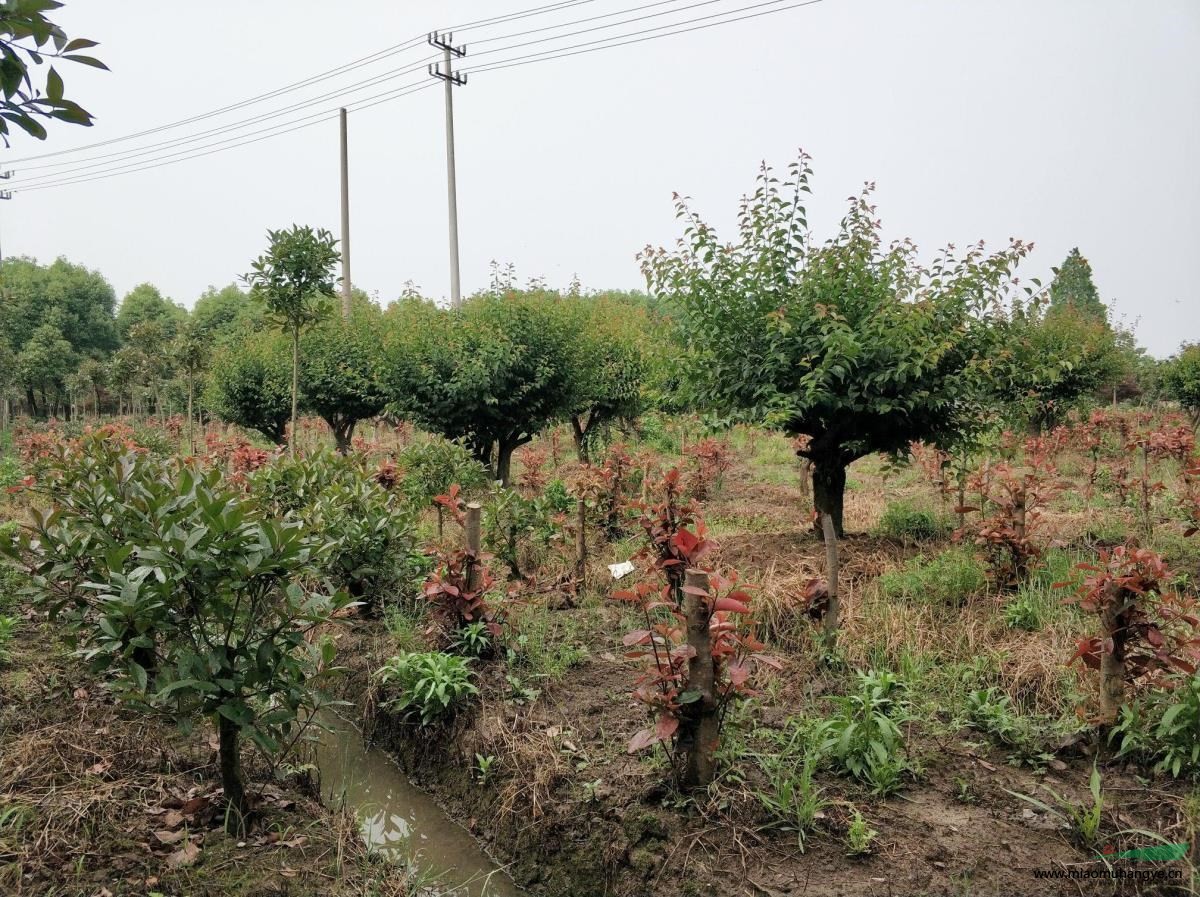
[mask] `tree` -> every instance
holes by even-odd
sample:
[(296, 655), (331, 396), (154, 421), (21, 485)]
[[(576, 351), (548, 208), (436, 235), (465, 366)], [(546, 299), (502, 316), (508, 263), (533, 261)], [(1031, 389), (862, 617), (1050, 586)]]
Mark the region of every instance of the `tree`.
[(230, 284), (219, 290), (209, 286), (195, 303), (189, 317), (197, 336), (211, 344), (242, 337), (247, 331), (263, 329), (264, 324), (262, 306), (250, 300), (236, 284)]
[(161, 712), (180, 725), (208, 717), (217, 729), (222, 786), (228, 804), (226, 830), (242, 835), (249, 807), (240, 760), (241, 737), (246, 735), (268, 755), (281, 755), (300, 735), (299, 716), (321, 705), (317, 677), (332, 659), (332, 642), (316, 645), (310, 635), (350, 602), (348, 595), (312, 591), (304, 584), (321, 581), (319, 563), (335, 546), (311, 533), (299, 521), (276, 519), (242, 491), (223, 483), (220, 470), (198, 473), (191, 465), (128, 450), (100, 432), (52, 462), (54, 509), (35, 513), (33, 525), (1, 552), (27, 569), (37, 590), (35, 598), (91, 660), (95, 670), (109, 673), (118, 695), (135, 705)]
[(38, 414), (37, 394), (41, 393), (43, 400), (43, 410), (49, 412), (53, 405), (60, 401), (66, 380), (76, 366), (76, 355), (71, 345), (53, 324), (47, 323), (37, 328), (17, 357), (18, 378), (25, 391), (32, 414)]
[(172, 356), (185, 381), (187, 393), (187, 435), (190, 452), (194, 454), (196, 450), (194, 431), (194, 403), (197, 383), (208, 363), (211, 347), (199, 332), (193, 321), (189, 321), (181, 330), (174, 342)]
[(571, 324), (575, 345), (571, 347), (572, 381), (576, 391), (568, 411), (579, 461), (589, 461), (589, 441), (596, 431), (617, 419), (636, 417), (643, 408), (642, 385), (647, 365), (641, 338), (649, 329), (645, 309), (614, 298), (596, 297), (563, 300), (575, 319)]
[(287, 425), (292, 416), (286, 345), (277, 333), (263, 332), (249, 336), (241, 342), (222, 348), (214, 357), (205, 395), (205, 405), (222, 419), (259, 432), (279, 446), (285, 442)]
[(1068, 302), (1055, 307), (1039, 297), (1028, 303), (1015, 302), (1006, 320), (999, 322), (999, 337), (992, 369), (992, 387), (1011, 415), (1023, 417), (1035, 434), (1059, 424), (1069, 410), (1116, 383), (1126, 369), (1126, 357), (1122, 352), (1117, 333), (1110, 327), (1106, 318), (1098, 318)]
[(100, 273), (69, 262), (61, 258), (46, 266), (39, 265), (33, 258), (5, 258), (0, 265), (0, 282), (3, 296), (0, 302), (0, 332), (7, 336), (14, 351), (20, 351), (40, 325), (52, 323), (77, 353), (94, 356), (106, 356), (118, 348), (119, 341), (114, 318), (115, 294), (111, 286)]
[(100, 412), (100, 391), (105, 385), (107, 381), (107, 371), (103, 362), (95, 358), (86, 358), (81, 363), (76, 373), (80, 387), (90, 393), (93, 403), (93, 413), (98, 416)]
[(18, 381), (17, 356), (5, 339), (0, 338), (0, 432), (7, 430), (8, 426), (9, 402), (9, 391)]
[(1091, 267), (1087, 259), (1082, 256), (1078, 248), (1073, 247), (1060, 267), (1053, 269), (1054, 277), (1049, 289), (1050, 308), (1059, 308), (1069, 305), (1088, 316), (1107, 322), (1108, 318), (1108, 310), (1101, 300), (1097, 289), (1093, 281)]
[(350, 447), (355, 427), (359, 421), (373, 417), (384, 409), (387, 399), (382, 380), (382, 352), (378, 334), (379, 314), (356, 308), (348, 320), (336, 316), (308, 330), (302, 338), (301, 387), (304, 406), (319, 414), (333, 431), (338, 451), (344, 454)]
[(497, 480), (508, 485), (513, 451), (530, 440), (549, 423), (568, 414), (573, 396), (570, 324), (555, 296), (514, 294), (507, 297), (475, 296), (457, 310), (444, 311), (418, 300), (400, 301), (389, 308), (384, 336), (386, 359), (385, 379), (393, 406), (402, 414), (451, 439), (464, 438), (474, 457), (491, 470)]
[(685, 384), (703, 407), (755, 419), (810, 440), (798, 453), (812, 462), (814, 502), (819, 513), (830, 518), (836, 536), (841, 537), (846, 466), (871, 452), (903, 452), (915, 440), (949, 444), (974, 425), (988, 339), (987, 308), (1008, 283), (1012, 269), (1029, 247), (1018, 241), (994, 256), (975, 245), (960, 259), (946, 249), (927, 270), (916, 263), (914, 244), (904, 240), (883, 248), (869, 186), (852, 202), (836, 237), (818, 246), (810, 235), (801, 195), (810, 191), (808, 157), (802, 154), (782, 186), (764, 164), (754, 196), (742, 201), (738, 241), (728, 245), (679, 198), (677, 211), (687, 224), (676, 251), (646, 249), (640, 257), (651, 288), (677, 310), (681, 336), (690, 350)]
[(1181, 408), (1191, 416), (1194, 427), (1200, 427), (1200, 343), (1185, 343), (1175, 355), (1164, 364), (1162, 374), (1163, 388), (1169, 395), (1180, 403)]
[(288, 441), (289, 454), (294, 455), (299, 397), (300, 335), (303, 329), (320, 320), (328, 314), (336, 281), (334, 270), (340, 259), (335, 240), (327, 230), (314, 231), (312, 227), (295, 225), (289, 230), (268, 231), (269, 249), (253, 263), (251, 272), (243, 277), (251, 289), (251, 295), (263, 302), (271, 317), (291, 334), (292, 346), (291, 419), (291, 437)]
[(187, 316), (187, 311), (181, 306), (165, 298), (156, 287), (148, 283), (143, 283), (133, 288), (122, 301), (116, 315), (116, 324), (120, 338), (124, 341), (129, 341), (131, 332), (137, 325), (150, 322), (156, 323), (161, 327), (163, 337), (168, 340), (173, 339)]
[(165, 412), (163, 393), (166, 382), (172, 375), (170, 345), (169, 338), (163, 323), (159, 320), (150, 319), (133, 325), (129, 333), (128, 344), (137, 354), (139, 377), (140, 383), (154, 396), (155, 410), (162, 424)]
[(43, 64), (47, 58), (63, 60), (107, 70), (103, 62), (78, 52), (96, 46), (96, 42), (82, 38), (70, 39), (63, 30), (48, 19), (44, 13), (63, 7), (59, 0), (11, 0), (0, 6), (0, 86), (4, 92), (0, 104), (0, 138), (9, 146), (10, 122), (38, 140), (46, 139), (47, 131), (38, 118), (58, 120), (87, 127), (92, 125), (92, 116), (75, 102), (65, 98), (63, 79), (52, 64), (48, 67), (44, 88), (34, 84), (30, 66)]

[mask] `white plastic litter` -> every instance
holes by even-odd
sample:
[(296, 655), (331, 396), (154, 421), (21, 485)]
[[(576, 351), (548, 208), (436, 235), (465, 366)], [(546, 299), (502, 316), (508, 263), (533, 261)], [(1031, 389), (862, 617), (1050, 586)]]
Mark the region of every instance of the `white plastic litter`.
[(634, 564), (630, 561), (607, 565), (613, 578), (619, 580), (630, 573), (634, 572), (635, 568)]

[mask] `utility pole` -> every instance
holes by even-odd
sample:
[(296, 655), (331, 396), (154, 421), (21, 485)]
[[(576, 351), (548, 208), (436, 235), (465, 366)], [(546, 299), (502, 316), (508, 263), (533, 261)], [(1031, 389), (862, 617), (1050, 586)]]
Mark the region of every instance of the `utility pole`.
[(340, 166), (341, 212), (341, 244), (342, 278), (341, 294), (343, 319), (349, 320), (352, 310), (352, 290), (350, 264), (350, 236), (348, 154), (347, 111), (344, 107), (340, 109)]
[[(11, 200), (13, 196), (12, 192), (8, 190), (0, 190), (0, 200)], [(0, 173), (0, 180), (7, 180), (12, 178), (14, 171), (8, 170)], [(3, 257), (2, 248), (0, 248), (0, 262), (3, 262)], [(6, 397), (3, 402), (7, 403)]]
[(462, 301), (460, 281), (455, 160), (453, 120), (453, 87), (467, 85), (467, 74), (456, 74), (452, 68), (452, 59), (466, 56), (466, 45), (456, 47), (452, 45), (452, 32), (444, 35), (433, 31), (428, 38), (429, 45), (444, 50), (444, 62), (429, 65), (429, 74), (444, 81), (445, 95), (448, 190), (451, 285), (451, 299), (453, 307), (459, 307)]

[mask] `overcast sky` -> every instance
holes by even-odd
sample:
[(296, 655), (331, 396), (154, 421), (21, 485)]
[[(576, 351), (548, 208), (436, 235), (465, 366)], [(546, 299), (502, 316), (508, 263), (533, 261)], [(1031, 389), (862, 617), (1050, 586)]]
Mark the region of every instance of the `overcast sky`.
[[(911, 235), (927, 253), (946, 242), (1033, 240), (1037, 248), (1022, 275), (1043, 277), (1076, 245), (1091, 262), (1099, 290), (1156, 356), (1170, 355), (1182, 340), (1200, 340), (1200, 305), (1194, 265), (1200, 232), (1200, 2), (1185, 0), (824, 0), (808, 6), (677, 36), (476, 75), (455, 93), (463, 283), (466, 293), (487, 285), (492, 259), (564, 287), (576, 272), (586, 288), (643, 286), (635, 257), (643, 245), (671, 243), (679, 233), (670, 195), (678, 190), (725, 233), (761, 159), (784, 168), (801, 146), (815, 157), (810, 220), (820, 238), (830, 235), (848, 196), (873, 179), (887, 236)], [(63, 65), (68, 94), (97, 116), (93, 129), (54, 126), (46, 144), (18, 137), (0, 164), (18, 170), (12, 185), (61, 170), (29, 167), (133, 150), (291, 105), (424, 59), (426, 45), (217, 118), (72, 155), (16, 163), (8, 160), (121, 137), (271, 91), (439, 28), (545, 5), (550, 0), (340, 0), (69, 0), (57, 17), (71, 35), (95, 39), (111, 73)], [(298, 222), (338, 229), (337, 123), (332, 120), (254, 144), (124, 176), (21, 194), (0, 206), (3, 252), (50, 260), (59, 254), (104, 272), (120, 295), (144, 280), (188, 306), (207, 285), (229, 283), (264, 249), (266, 230)], [(443, 97), (440, 85), (350, 115), (353, 273), (355, 283), (387, 302), (411, 279), (429, 296), (448, 294)], [(468, 44), (467, 66), (747, 7), (761, 0), (683, 0), (639, 4), (631, 0), (588, 0), (554, 12), (457, 32), (455, 40)], [(573, 31), (659, 12), (670, 14), (548, 43), (482, 55), (486, 51), (557, 34), (506, 35), (637, 7), (646, 9), (566, 28)], [(248, 128), (157, 152), (180, 152), (423, 80), (419, 71)], [(152, 154), (105, 163), (135, 165), (159, 158)]]

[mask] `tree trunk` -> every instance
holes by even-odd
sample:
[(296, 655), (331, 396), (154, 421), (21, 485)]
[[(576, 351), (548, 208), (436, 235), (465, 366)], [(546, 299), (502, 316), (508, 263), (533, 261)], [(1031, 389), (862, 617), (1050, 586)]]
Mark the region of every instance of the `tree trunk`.
[(824, 635), (825, 649), (831, 653), (836, 648), (840, 614), (838, 538), (832, 517), (827, 513), (821, 513), (821, 523), (826, 553), (826, 565), (828, 596), (828, 602), (824, 625)]
[(511, 471), (511, 462), (513, 453), (518, 446), (517, 442), (509, 442), (505, 440), (500, 440), (496, 460), (496, 479), (500, 481), (502, 487), (506, 488), (510, 485)]
[[(846, 480), (846, 467), (839, 460), (816, 457), (813, 461), (812, 472), (813, 496), (815, 509), (819, 515), (828, 514), (832, 520), (833, 530), (837, 538), (844, 538), (843, 517), (844, 495)], [(823, 524), (818, 520), (815, 527), (819, 536), (824, 539)]]
[(578, 498), (576, 509), (576, 557), (575, 586), (577, 595), (582, 595), (586, 585), (587, 542), (586, 537), (586, 501), (582, 498)]
[(574, 442), (576, 448), (578, 461), (584, 464), (589, 463), (589, 453), (587, 443), (587, 434), (586, 429), (582, 426), (579, 415), (571, 415), (570, 419), (571, 423)]
[(297, 439), (299, 368), (299, 328), (293, 325), (292, 332), (292, 363), (291, 426), (290, 433), (287, 440), (289, 455), (294, 458), (295, 454), (295, 443)]
[(1123, 603), (1121, 592), (1113, 586), (1101, 611), (1101, 633), (1112, 641), (1112, 651), (1101, 650), (1100, 665), (1101, 678), (1100, 691), (1100, 705), (1102, 722), (1107, 725), (1116, 722), (1124, 700), (1125, 690), (1125, 643), (1129, 634), (1121, 611)]
[(328, 421), (335, 439), (337, 453), (344, 456), (348, 453), (351, 447), (353, 438), (353, 433), (357, 422), (353, 419), (349, 419), (338, 422)]
[(219, 740), (219, 755), (222, 784), (227, 803), (227, 812), (225, 826), (226, 832), (235, 836), (244, 835), (248, 807), (240, 760), (239, 739), (240, 732), (237, 724), (218, 713), (217, 717)]
[(697, 700), (684, 706), (680, 744), (687, 747), (682, 786), (688, 790), (705, 788), (715, 779), (716, 765), (716, 753), (719, 735), (719, 720), (715, 689), (715, 675), (709, 626), (710, 608), (708, 597), (708, 575), (704, 570), (689, 569), (686, 574), (686, 589), (683, 598), (684, 611), (687, 621), (687, 643), (694, 653), (689, 660), (688, 690), (700, 693)]
[(195, 455), (196, 451), (196, 445), (194, 436), (193, 419), (193, 407), (194, 385), (193, 380), (189, 375), (188, 384), (187, 411), (187, 432), (190, 454)]

